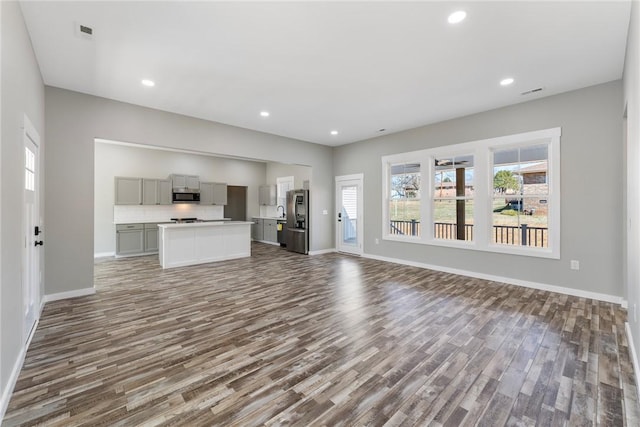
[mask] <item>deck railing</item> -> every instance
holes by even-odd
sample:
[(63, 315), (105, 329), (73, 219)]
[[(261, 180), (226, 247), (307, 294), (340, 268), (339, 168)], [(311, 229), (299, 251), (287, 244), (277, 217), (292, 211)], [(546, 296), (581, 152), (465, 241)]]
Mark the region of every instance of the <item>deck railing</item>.
[[(493, 225), (493, 240), (495, 243), (538, 247), (548, 247), (548, 227), (533, 227), (526, 224), (522, 224), (518, 226)], [(390, 223), (390, 234), (395, 235), (399, 235), (416, 236), (420, 235), (421, 226), (420, 221), (415, 220), (405, 221), (398, 221), (392, 220)], [(454, 223), (448, 223), (436, 222), (434, 225), (434, 237), (441, 239), (449, 239), (453, 240), (457, 239), (457, 225)], [(465, 240), (473, 240), (473, 224), (465, 224)]]

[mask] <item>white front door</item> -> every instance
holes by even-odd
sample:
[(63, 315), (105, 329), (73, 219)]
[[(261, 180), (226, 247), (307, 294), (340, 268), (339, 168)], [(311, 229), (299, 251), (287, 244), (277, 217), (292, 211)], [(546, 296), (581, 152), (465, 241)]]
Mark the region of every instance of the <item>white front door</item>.
[(336, 177), (336, 205), (337, 209), (336, 224), (336, 249), (340, 252), (344, 252), (357, 255), (362, 255), (363, 251), (363, 174), (352, 175)]
[(40, 263), (39, 254), (42, 241), (39, 206), (39, 136), (27, 118), (25, 116), (24, 141), (24, 204), (23, 208), (24, 230), (23, 275), (23, 305), (25, 322), (23, 341), (27, 341), (39, 315), (40, 297)]

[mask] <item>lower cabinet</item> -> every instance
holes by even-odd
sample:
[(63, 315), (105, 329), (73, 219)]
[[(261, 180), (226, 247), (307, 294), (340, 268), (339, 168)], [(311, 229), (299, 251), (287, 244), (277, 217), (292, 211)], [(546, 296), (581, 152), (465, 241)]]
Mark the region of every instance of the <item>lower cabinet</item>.
[(144, 249), (144, 228), (143, 224), (118, 224), (116, 227), (116, 255), (129, 255), (143, 253)]
[(135, 255), (158, 252), (159, 247), (158, 242), (158, 228), (157, 224), (147, 224), (138, 223), (134, 224), (120, 224), (116, 225), (116, 255), (120, 256)]
[(263, 240), (269, 242), (278, 243), (277, 232), (277, 220), (273, 219), (264, 219), (263, 222), (264, 232), (264, 236)]
[(144, 252), (158, 252), (159, 248), (158, 239), (158, 224), (144, 224)]
[(251, 234), (252, 240), (265, 242), (278, 243), (277, 221), (276, 219), (256, 218), (255, 217), (252, 219)]
[(251, 234), (252, 240), (261, 241), (264, 239), (263, 219), (259, 218), (254, 218), (252, 219), (253, 223), (251, 226)]

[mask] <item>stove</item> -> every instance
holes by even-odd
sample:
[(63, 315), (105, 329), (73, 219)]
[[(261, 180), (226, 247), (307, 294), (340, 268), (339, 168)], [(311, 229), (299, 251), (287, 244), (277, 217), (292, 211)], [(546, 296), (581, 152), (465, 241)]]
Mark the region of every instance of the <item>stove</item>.
[(203, 222), (205, 221), (197, 218), (171, 218), (170, 220), (174, 222), (175, 223), (194, 223)]

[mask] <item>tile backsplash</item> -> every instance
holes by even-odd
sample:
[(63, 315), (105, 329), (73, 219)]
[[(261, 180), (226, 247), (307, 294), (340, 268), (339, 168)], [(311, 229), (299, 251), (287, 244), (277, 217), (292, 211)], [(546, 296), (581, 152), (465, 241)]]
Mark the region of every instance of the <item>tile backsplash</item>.
[(134, 222), (168, 222), (172, 218), (181, 218), (192, 217), (209, 220), (214, 219), (222, 219), (224, 214), (224, 206), (204, 206), (193, 204), (175, 204), (173, 205), (115, 205), (113, 215), (115, 224)]

